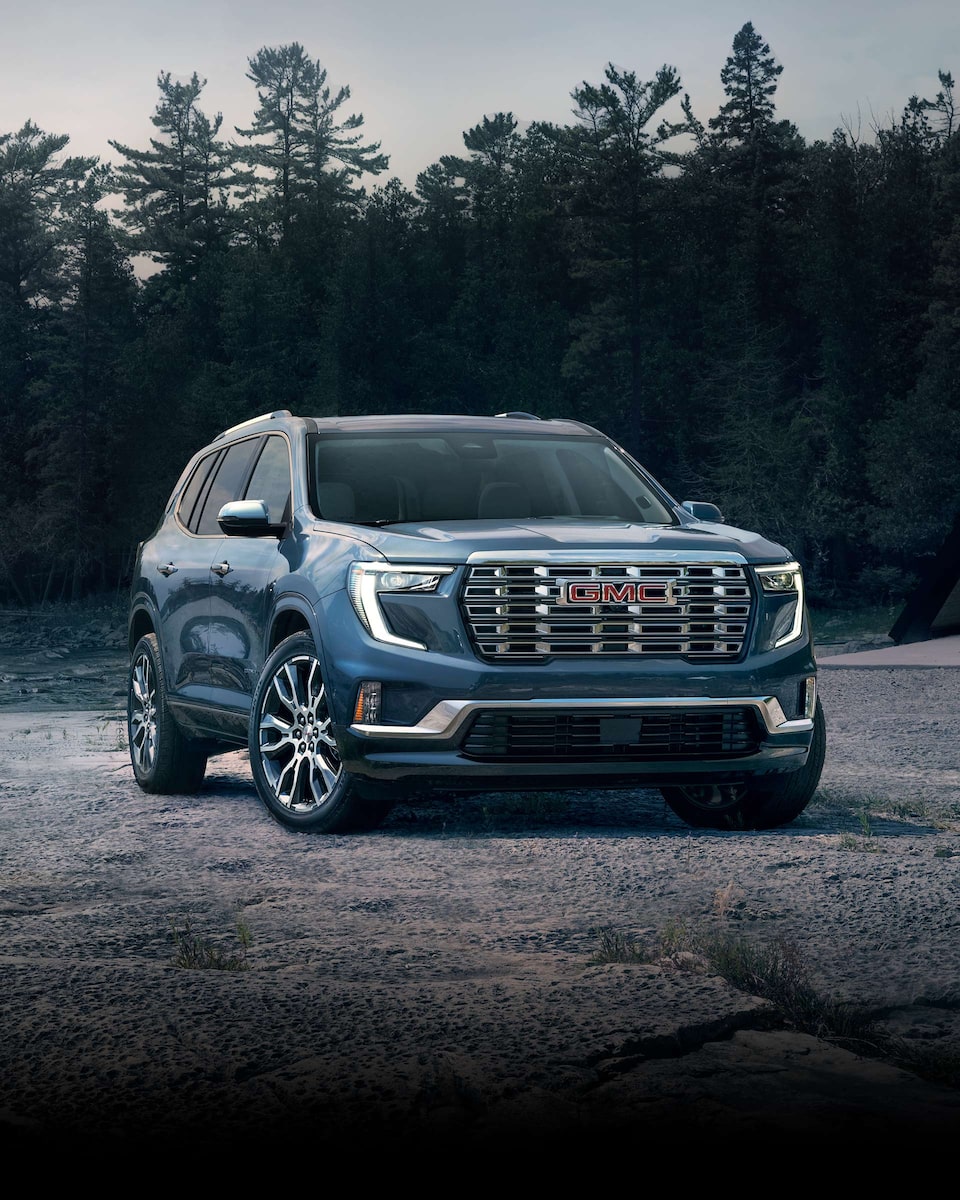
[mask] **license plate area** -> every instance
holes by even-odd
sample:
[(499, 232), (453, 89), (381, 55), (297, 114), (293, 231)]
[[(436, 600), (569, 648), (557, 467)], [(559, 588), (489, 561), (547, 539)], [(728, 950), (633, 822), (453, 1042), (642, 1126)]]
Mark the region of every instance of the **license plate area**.
[(604, 745), (634, 745), (639, 742), (642, 728), (642, 720), (638, 717), (618, 717), (614, 718), (600, 718), (599, 723), (599, 742)]

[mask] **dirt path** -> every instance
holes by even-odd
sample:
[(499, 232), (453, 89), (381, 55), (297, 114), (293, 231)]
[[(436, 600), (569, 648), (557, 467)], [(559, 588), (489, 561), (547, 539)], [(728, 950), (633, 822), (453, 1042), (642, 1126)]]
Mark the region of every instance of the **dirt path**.
[[(821, 1139), (894, 1129), (902, 1136), (960, 1129), (960, 1092), (787, 1028), (769, 1003), (670, 961), (595, 963), (604, 929), (651, 947), (676, 923), (740, 935), (759, 946), (784, 938), (803, 952), (820, 992), (874, 1010), (885, 1029), (955, 1065), (960, 1059), (960, 676), (948, 670), (830, 671), (820, 679), (831, 743), (819, 797), (796, 824), (770, 834), (691, 831), (668, 812), (655, 792), (485, 796), (398, 807), (379, 832), (357, 837), (305, 838), (276, 825), (257, 801), (242, 754), (213, 759), (203, 791), (194, 797), (148, 797), (132, 783), (109, 650), (102, 657), (61, 659), (49, 686), (0, 706), (0, 988), (0, 1128), (14, 1148), (51, 1136), (114, 1149), (175, 1135), (177, 1145), (310, 1131), (311, 1140), (453, 1138), (467, 1141), (629, 1135), (637, 1139), (808, 1131)], [(175, 930), (228, 957), (242, 954), (237, 921), (251, 934), (244, 970), (188, 970), (174, 966)], [(29, 681), (0, 655), (4, 687), (48, 686)], [(75, 686), (96, 706), (81, 713), (60, 702)]]

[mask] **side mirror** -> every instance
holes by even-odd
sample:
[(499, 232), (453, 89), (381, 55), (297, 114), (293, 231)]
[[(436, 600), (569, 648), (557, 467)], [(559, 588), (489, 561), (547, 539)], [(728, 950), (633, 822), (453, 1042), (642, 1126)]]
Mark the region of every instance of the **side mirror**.
[(267, 506), (262, 500), (230, 501), (220, 509), (218, 515), (218, 523), (222, 531), (228, 535), (254, 537), (268, 535), (281, 536), (284, 527), (270, 522)]
[(686, 500), (682, 504), (683, 508), (699, 521), (722, 523), (724, 519), (719, 508), (711, 503)]

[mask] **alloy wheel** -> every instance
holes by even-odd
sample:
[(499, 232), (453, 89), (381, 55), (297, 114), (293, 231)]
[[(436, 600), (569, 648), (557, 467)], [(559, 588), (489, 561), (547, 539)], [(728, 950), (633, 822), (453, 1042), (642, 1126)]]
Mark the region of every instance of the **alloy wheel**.
[(312, 654), (296, 655), (279, 664), (264, 692), (258, 719), (258, 746), (263, 772), (277, 802), (292, 813), (309, 813), (326, 801), (341, 777), (343, 768), (331, 729), (332, 722), (327, 709), (319, 662)]
[(137, 657), (132, 667), (131, 678), (129, 729), (130, 744), (135, 764), (140, 774), (147, 774), (155, 764), (157, 751), (157, 700), (155, 674), (149, 656), (143, 651)]

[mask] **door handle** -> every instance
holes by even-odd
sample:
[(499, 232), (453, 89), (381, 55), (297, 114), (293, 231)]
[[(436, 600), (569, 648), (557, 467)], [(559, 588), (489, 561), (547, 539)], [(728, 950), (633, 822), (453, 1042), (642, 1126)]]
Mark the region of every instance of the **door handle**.
[(229, 562), (224, 561), (211, 567), (211, 570), (219, 576), (222, 577), (231, 572), (232, 568), (230, 566)]
[(158, 572), (167, 577), (174, 573), (178, 570), (172, 562), (167, 562), (169, 563), (158, 565), (156, 569)]

